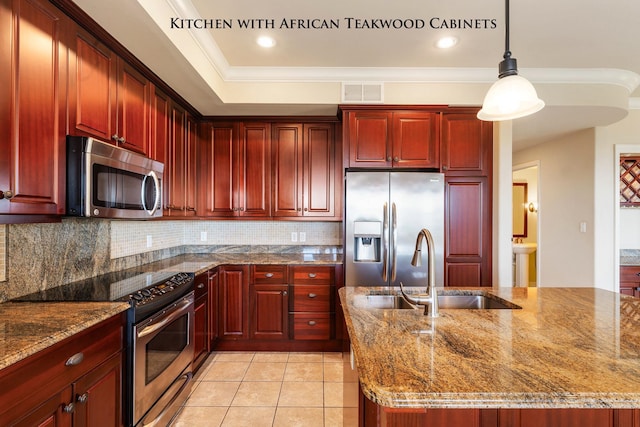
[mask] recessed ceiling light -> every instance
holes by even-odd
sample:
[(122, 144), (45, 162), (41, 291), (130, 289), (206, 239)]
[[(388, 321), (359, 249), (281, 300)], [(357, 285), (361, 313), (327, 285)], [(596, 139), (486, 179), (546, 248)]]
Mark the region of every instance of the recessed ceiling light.
[(446, 36), (448, 37), (443, 37), (439, 39), (436, 43), (437, 48), (446, 49), (451, 48), (457, 44), (458, 40), (456, 37), (452, 36)]
[(257, 43), (261, 46), (267, 48), (273, 47), (276, 43), (274, 39), (270, 37), (266, 36), (262, 36), (257, 39)]

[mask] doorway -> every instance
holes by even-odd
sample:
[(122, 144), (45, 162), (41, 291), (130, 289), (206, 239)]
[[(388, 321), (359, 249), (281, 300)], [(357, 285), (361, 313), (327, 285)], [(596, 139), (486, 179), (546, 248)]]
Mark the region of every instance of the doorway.
[[(526, 244), (534, 248), (533, 252), (528, 254), (528, 273), (525, 278), (518, 276), (516, 268), (516, 259), (518, 255), (514, 252), (513, 262), (514, 274), (514, 285), (532, 287), (539, 286), (540, 268), (540, 252), (541, 248), (539, 235), (540, 207), (539, 162), (536, 161), (513, 166), (512, 179), (514, 192), (513, 203), (513, 222), (514, 226), (513, 235), (514, 243)], [(518, 261), (522, 262), (526, 257), (522, 258)]]

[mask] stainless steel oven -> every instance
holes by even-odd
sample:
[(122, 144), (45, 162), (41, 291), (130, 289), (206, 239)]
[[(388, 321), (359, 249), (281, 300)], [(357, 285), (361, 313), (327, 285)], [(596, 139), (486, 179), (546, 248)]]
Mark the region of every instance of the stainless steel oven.
[(177, 413), (180, 406), (190, 391), (193, 374), (191, 368), (194, 351), (194, 293), (192, 291), (180, 299), (163, 308), (153, 315), (135, 324), (133, 330), (133, 418), (134, 426), (166, 426)]

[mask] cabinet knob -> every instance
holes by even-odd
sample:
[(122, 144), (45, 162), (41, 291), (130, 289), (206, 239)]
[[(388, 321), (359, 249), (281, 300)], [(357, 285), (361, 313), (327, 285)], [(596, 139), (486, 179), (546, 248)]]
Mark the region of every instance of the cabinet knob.
[(312, 320), (310, 320), (309, 322), (308, 320), (308, 325), (310, 326), (314, 326), (316, 325), (316, 321)]
[(301, 208), (298, 208), (297, 211), (300, 212), (301, 210)]
[(636, 273), (635, 275), (640, 277), (640, 272)]
[(444, 165), (443, 164), (442, 169), (443, 171), (447, 171), (448, 170), (448, 166)]
[(63, 412), (68, 413), (73, 413), (75, 409), (75, 406), (73, 402), (71, 402), (63, 407)]
[(196, 210), (196, 208), (187, 206), (186, 209), (188, 211), (195, 212)]
[(205, 284), (203, 283), (199, 283), (197, 286), (198, 289), (203, 289), (205, 286)]
[(84, 360), (84, 356), (82, 352), (79, 352), (69, 357), (65, 363), (65, 366), (76, 366), (80, 364)]
[(76, 400), (77, 400), (78, 403), (85, 404), (88, 399), (88, 395), (87, 393), (83, 393), (83, 394), (78, 396)]
[(308, 210), (308, 208), (304, 208), (304, 211), (307, 212)]
[(309, 273), (308, 276), (310, 278), (314, 278), (318, 275), (315, 273)]
[(314, 293), (309, 293), (308, 296), (309, 298), (313, 298), (312, 299), (317, 297), (318, 296)]
[(389, 162), (392, 160), (390, 156), (388, 156), (387, 159), (388, 163)]
[(289, 295), (287, 294), (289, 293), (285, 290), (286, 291), (282, 291), (282, 295), (285, 296)]
[(269, 278), (273, 277), (273, 273), (265, 273), (265, 277)]
[(124, 144), (126, 141), (124, 137), (120, 137), (116, 140), (120, 143)]
[(14, 195), (14, 193), (10, 190), (6, 190), (4, 191), (0, 191), (0, 199), (4, 199), (3, 198), (8, 200), (12, 198)]
[(393, 159), (394, 162), (398, 162), (399, 160), (399, 159), (396, 155)]
[(117, 142), (118, 142), (119, 138), (120, 137), (116, 134), (115, 134), (111, 136), (111, 139)]

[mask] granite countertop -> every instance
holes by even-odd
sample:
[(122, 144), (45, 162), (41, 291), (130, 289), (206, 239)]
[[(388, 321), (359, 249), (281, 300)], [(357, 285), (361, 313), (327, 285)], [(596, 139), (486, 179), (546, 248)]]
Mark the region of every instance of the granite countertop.
[[(440, 309), (440, 317), (433, 319), (423, 315), (423, 310), (375, 309), (363, 302), (371, 289), (348, 287), (339, 290), (363, 394), (382, 407), (401, 408), (640, 408), (640, 300), (604, 290), (589, 288), (490, 288), (486, 292), (520, 305), (522, 309), (470, 310)], [(454, 293), (465, 292), (447, 289), (438, 292)]]
[(143, 265), (138, 268), (142, 271), (170, 271), (192, 273), (199, 274), (221, 265), (260, 264), (306, 264), (317, 265), (342, 263), (342, 254), (290, 253), (211, 253), (209, 254), (191, 254), (181, 255), (163, 260)]
[(5, 302), (0, 305), (0, 370), (53, 345), (67, 338), (126, 310), (130, 307), (128, 303), (98, 302), (40, 302), (36, 303), (22, 302)]

